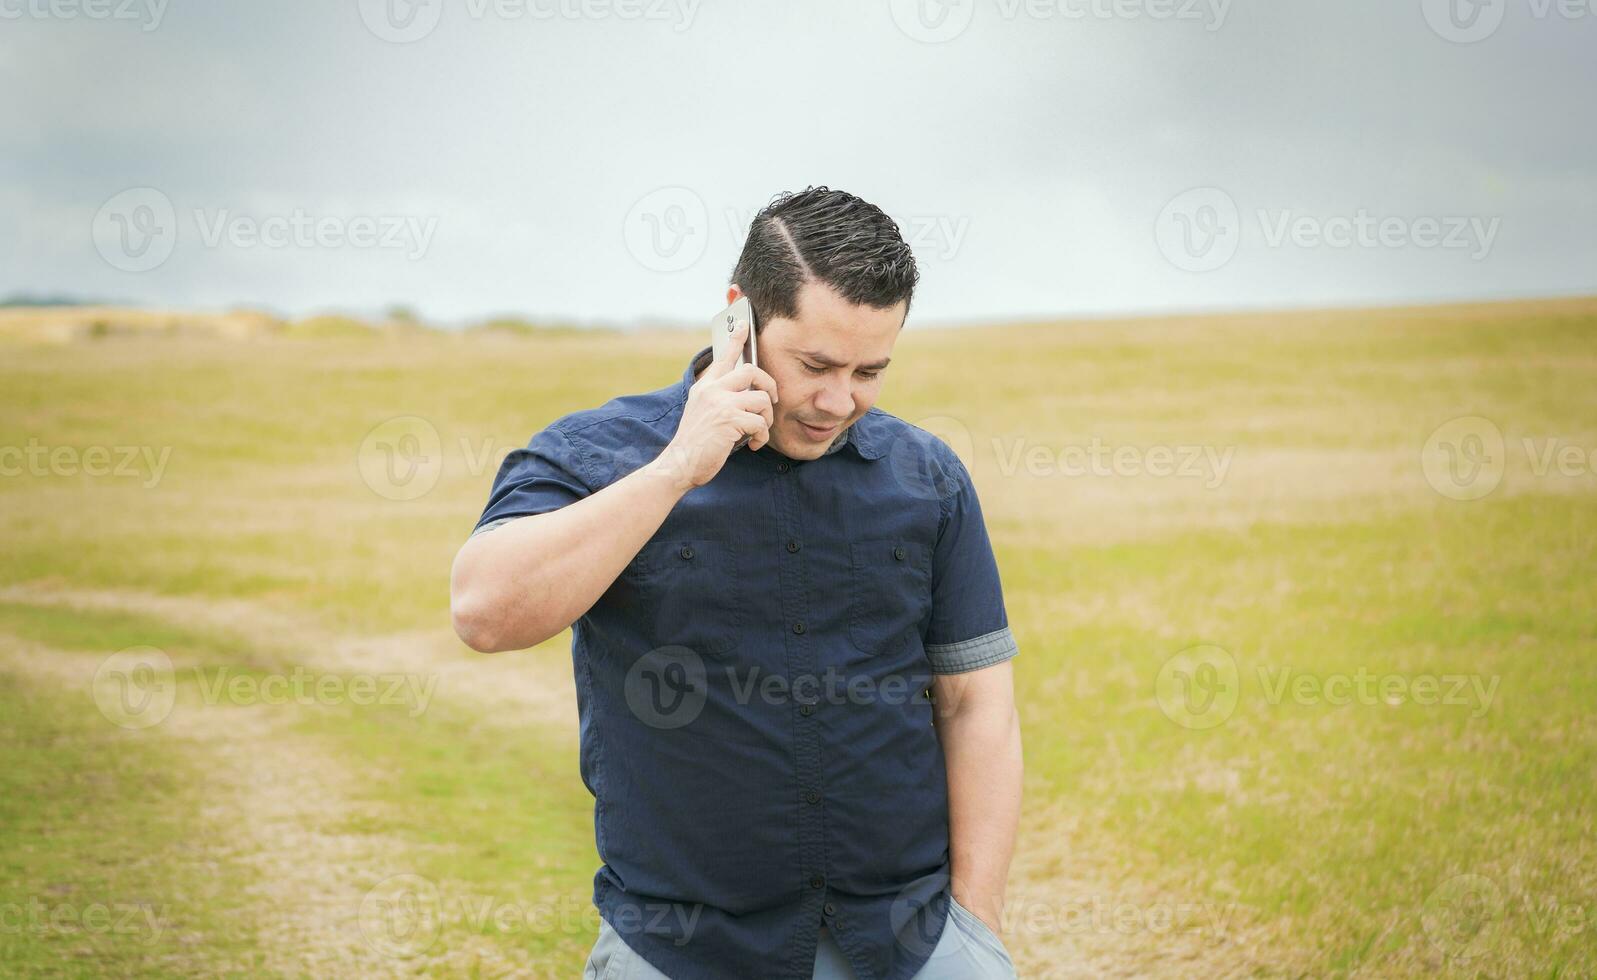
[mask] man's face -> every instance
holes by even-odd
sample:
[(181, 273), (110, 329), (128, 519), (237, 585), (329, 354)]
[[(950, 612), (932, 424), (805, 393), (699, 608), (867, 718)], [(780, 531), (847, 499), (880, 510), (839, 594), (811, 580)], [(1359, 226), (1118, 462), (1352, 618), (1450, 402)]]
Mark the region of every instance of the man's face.
[[(774, 405), (769, 445), (791, 459), (816, 459), (875, 403), (882, 386), (885, 370), (905, 318), (905, 302), (883, 310), (850, 303), (829, 286), (811, 281), (800, 290), (797, 318), (763, 318), (757, 340), (757, 365), (775, 379), (779, 401)], [(729, 291), (728, 303), (743, 295), (735, 284)]]

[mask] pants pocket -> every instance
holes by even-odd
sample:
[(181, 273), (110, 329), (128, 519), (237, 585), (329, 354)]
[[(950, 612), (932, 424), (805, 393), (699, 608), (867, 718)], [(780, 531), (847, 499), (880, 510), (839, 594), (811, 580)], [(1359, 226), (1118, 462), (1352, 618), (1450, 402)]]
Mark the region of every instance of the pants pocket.
[(601, 919), (599, 935), (584, 968), (583, 980), (624, 980), (627, 976), (627, 965), (632, 952), (616, 931), (606, 922)]
[(972, 912), (959, 903), (950, 894), (950, 908), (953, 919), (960, 924), (973, 941), (1002, 963), (1008, 972), (1006, 975), (1013, 976), (1014, 965), (1008, 951), (999, 937), (988, 925)]

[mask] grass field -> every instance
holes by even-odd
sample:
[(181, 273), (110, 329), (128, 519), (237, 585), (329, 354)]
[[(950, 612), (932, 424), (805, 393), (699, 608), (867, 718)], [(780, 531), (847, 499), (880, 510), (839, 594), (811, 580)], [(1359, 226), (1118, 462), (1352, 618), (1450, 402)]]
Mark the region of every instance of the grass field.
[[(1597, 300), (1449, 308), (1019, 325), (952, 331), (907, 328), (879, 405), (946, 438), (972, 466), (1004, 575), (1026, 746), (1028, 793), (1004, 925), (1022, 976), (1593, 976), (1597, 961)], [(485, 658), (462, 647), (448, 628), (448, 564), (482, 508), (499, 458), (559, 414), (678, 379), (697, 334), (434, 336), (214, 339), (181, 336), (0, 344), (0, 888), (0, 975), (577, 976), (595, 934), (591, 800), (579, 781), (568, 633), (530, 652)]]

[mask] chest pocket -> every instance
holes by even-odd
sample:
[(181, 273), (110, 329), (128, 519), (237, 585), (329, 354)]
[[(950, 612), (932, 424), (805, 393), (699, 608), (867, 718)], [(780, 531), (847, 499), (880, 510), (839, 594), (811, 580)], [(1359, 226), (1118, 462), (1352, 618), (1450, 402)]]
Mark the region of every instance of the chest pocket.
[(622, 574), (627, 584), (629, 597), (639, 605), (635, 612), (647, 618), (646, 631), (656, 646), (681, 645), (703, 654), (723, 653), (734, 648), (747, 627), (748, 613), (736, 546), (723, 539), (685, 536), (653, 540), (646, 544)]
[(924, 544), (904, 538), (888, 538), (853, 542), (851, 546), (851, 568), (852, 590), (849, 621), (851, 642), (860, 652), (871, 656), (898, 651), (931, 608), (931, 552)]

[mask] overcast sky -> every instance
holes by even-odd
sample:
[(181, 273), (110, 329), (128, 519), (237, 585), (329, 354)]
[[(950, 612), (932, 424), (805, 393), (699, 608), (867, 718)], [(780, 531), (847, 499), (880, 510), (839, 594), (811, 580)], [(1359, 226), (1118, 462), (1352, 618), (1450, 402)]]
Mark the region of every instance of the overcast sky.
[(927, 322), (1086, 313), (1333, 305), (1597, 292), (1597, 0), (497, 0), (0, 0), (0, 294), (66, 294), (180, 307), (374, 311), (401, 304), (446, 324), (507, 312), (588, 322), (695, 321), (715, 311), (751, 215), (776, 192), (820, 183), (857, 193), (898, 218), (923, 267), (915, 318)]

